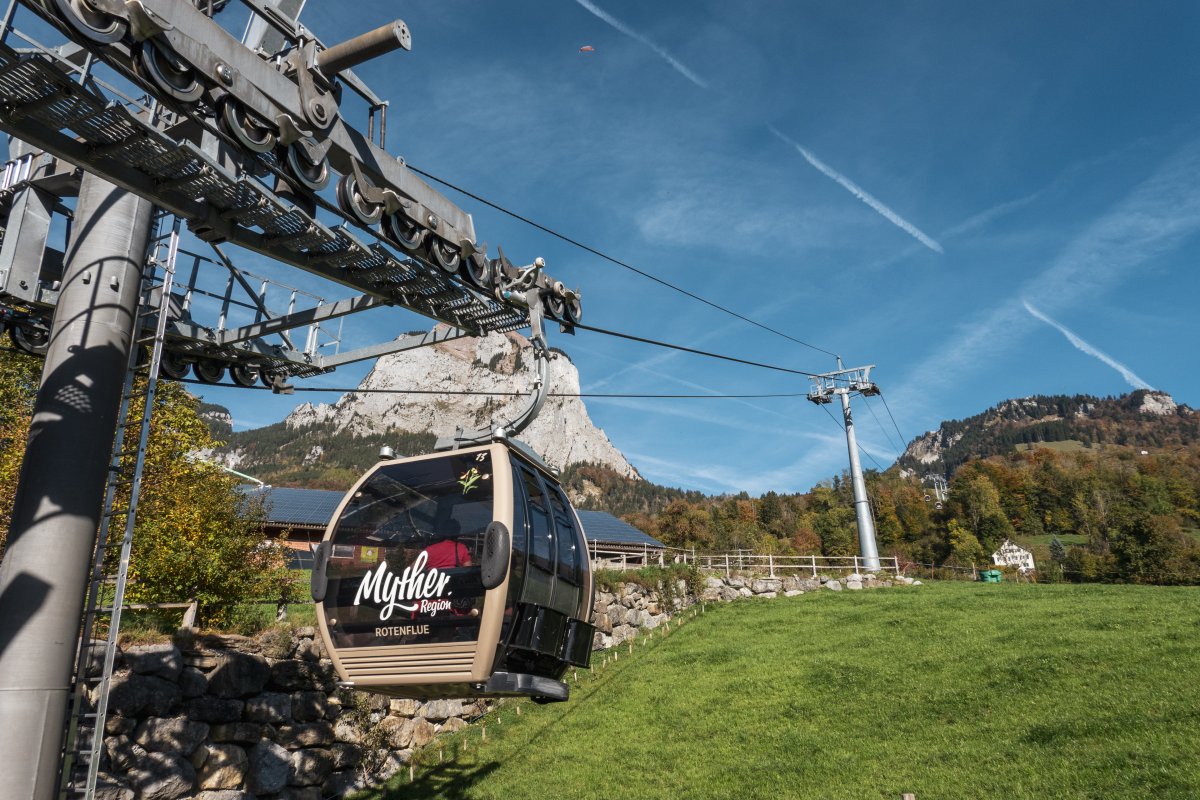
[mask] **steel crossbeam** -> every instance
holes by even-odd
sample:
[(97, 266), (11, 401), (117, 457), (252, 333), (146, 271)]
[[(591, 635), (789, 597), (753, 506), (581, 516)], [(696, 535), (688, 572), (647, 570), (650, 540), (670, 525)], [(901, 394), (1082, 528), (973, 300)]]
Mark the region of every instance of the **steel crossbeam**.
[(273, 192), (230, 159), (223, 163), (190, 141), (177, 139), (157, 127), (147, 110), (135, 111), (79, 85), (58, 61), (46, 53), (20, 53), (6, 44), (0, 44), (0, 128), (30, 143), (147, 198), (184, 219), (201, 238), (232, 243), (472, 333), (515, 330), (528, 325), (528, 311), (522, 307), (503, 304), (414, 259), (398, 256), (377, 242), (368, 244), (346, 225), (329, 227)]

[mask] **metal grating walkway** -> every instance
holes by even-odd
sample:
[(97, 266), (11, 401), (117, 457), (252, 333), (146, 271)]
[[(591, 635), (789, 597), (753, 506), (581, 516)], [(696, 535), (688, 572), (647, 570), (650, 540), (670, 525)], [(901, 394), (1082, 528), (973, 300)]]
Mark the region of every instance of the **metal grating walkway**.
[(20, 52), (0, 43), (0, 128), (148, 199), (184, 219), (198, 236), (212, 240), (225, 240), (473, 333), (513, 331), (529, 324), (527, 311), (498, 301), (460, 283), (447, 274), (414, 259), (396, 255), (378, 242), (366, 243), (346, 225), (331, 228), (280, 197), (237, 166), (224, 165), (188, 140), (177, 140), (155, 126), (146, 110), (134, 111), (82, 85), (48, 53)]

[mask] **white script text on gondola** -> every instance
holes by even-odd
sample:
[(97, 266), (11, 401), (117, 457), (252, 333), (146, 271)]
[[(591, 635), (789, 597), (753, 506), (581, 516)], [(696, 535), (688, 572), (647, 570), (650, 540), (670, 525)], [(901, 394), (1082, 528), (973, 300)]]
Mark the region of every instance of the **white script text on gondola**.
[(379, 620), (388, 620), (397, 608), (410, 612), (417, 610), (422, 600), (442, 596), (451, 577), (443, 574), (435, 567), (431, 567), (426, 573), (425, 568), (428, 558), (427, 553), (421, 552), (410, 566), (405, 568), (399, 576), (389, 573), (387, 561), (381, 562), (375, 570), (365, 574), (354, 599), (355, 607), (364, 599), (380, 607)]

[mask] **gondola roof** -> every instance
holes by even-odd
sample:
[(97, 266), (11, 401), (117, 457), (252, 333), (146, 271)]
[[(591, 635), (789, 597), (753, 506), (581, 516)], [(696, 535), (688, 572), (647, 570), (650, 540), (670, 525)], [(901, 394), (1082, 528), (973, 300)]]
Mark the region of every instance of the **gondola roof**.
[[(241, 490), (249, 496), (265, 496), (267, 523), (277, 527), (325, 528), (344, 497), (345, 492), (326, 490), (280, 487), (260, 487), (253, 485), (242, 485)], [(587, 541), (599, 544), (615, 544), (662, 549), (664, 544), (633, 526), (606, 512), (577, 510)]]

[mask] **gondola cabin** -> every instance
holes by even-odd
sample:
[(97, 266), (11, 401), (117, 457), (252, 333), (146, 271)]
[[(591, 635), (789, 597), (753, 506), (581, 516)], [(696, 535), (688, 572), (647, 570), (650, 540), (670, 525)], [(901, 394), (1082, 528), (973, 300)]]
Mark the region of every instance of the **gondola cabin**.
[(562, 487), (541, 460), (516, 442), (498, 441), (487, 445), (377, 463), (345, 496), (314, 557), (313, 592), (320, 632), (344, 684), (375, 692), (416, 698), (527, 695), (542, 700), (566, 700), (568, 687), (559, 679), (569, 665), (588, 666), (594, 634), (591, 618), (593, 590), (590, 562), (580, 522)]

